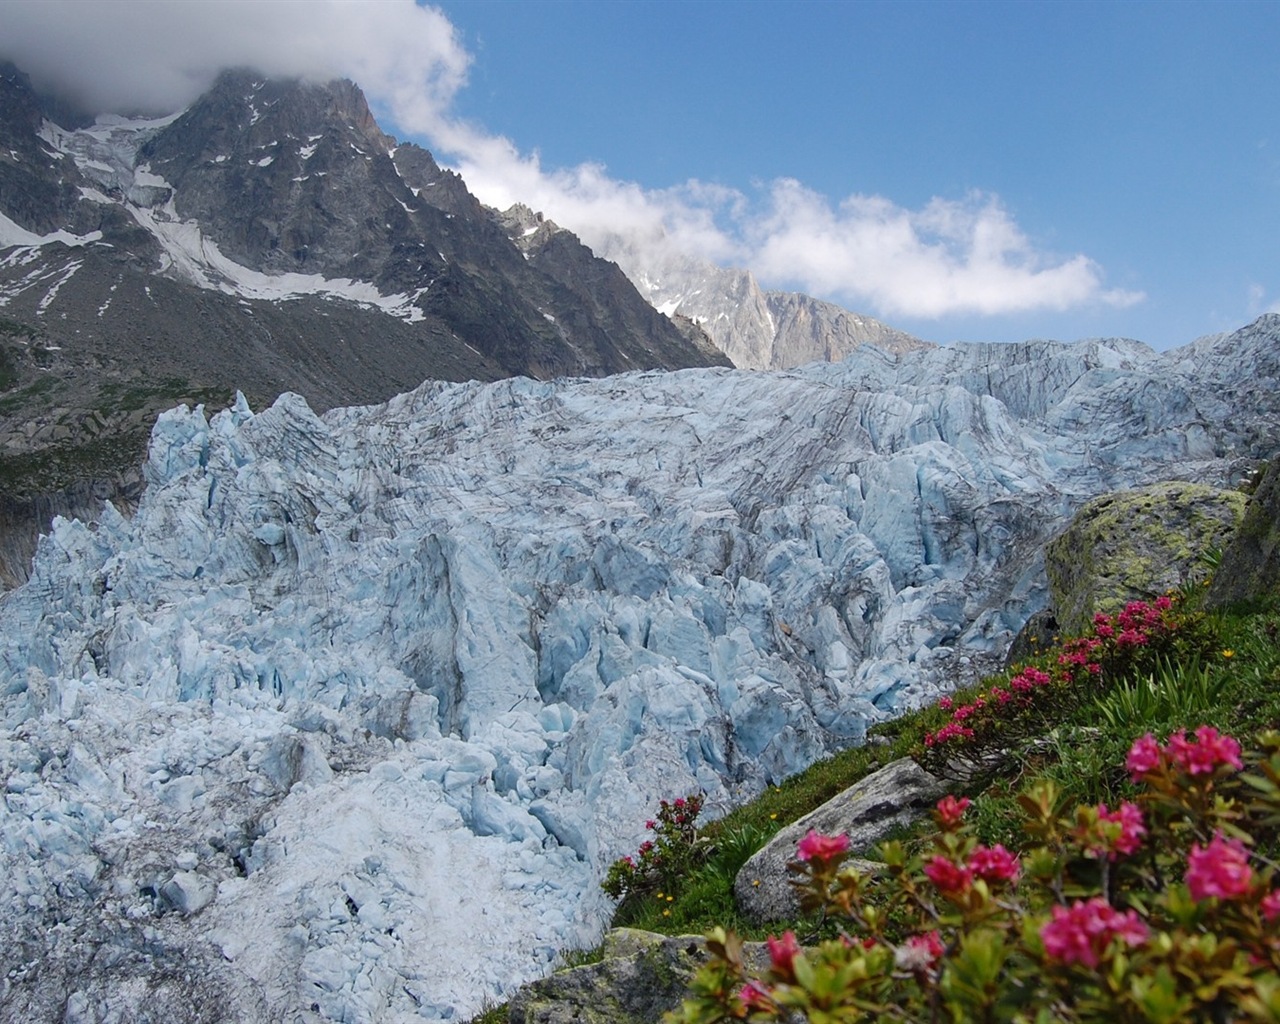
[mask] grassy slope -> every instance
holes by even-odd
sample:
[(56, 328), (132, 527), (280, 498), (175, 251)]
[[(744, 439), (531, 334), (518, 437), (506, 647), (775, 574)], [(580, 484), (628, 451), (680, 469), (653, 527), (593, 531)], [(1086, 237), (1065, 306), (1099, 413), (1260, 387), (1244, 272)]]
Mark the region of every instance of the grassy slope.
[[(1131, 742), (1148, 730), (1162, 737), (1177, 728), (1211, 724), (1242, 739), (1264, 728), (1280, 728), (1280, 599), (1267, 606), (1239, 607), (1212, 615), (1207, 622), (1216, 635), (1212, 653), (1189, 664), (1171, 665), (1154, 680), (1168, 685), (1152, 688), (1146, 679), (1121, 681), (1102, 705), (1089, 700), (1042, 739), (1014, 757), (997, 777), (967, 791), (975, 799), (971, 819), (977, 823), (982, 841), (1016, 848), (1022, 840), (1014, 797), (1032, 778), (1051, 777), (1063, 787), (1071, 802), (1115, 803), (1131, 792), (1122, 765)], [(872, 728), (870, 743), (818, 763), (702, 830), (715, 851), (676, 893), (628, 901), (621, 906), (614, 923), (672, 934), (702, 933), (716, 924), (731, 927), (748, 937), (761, 938), (789, 927), (804, 933), (804, 922), (779, 922), (765, 929), (751, 926), (738, 915), (731, 892), (736, 869), (778, 829), (800, 817), (885, 764), (918, 748), (926, 730), (936, 729), (943, 719), (936, 708), (925, 708)], [(927, 821), (919, 825), (915, 837), (923, 840), (931, 826)]]

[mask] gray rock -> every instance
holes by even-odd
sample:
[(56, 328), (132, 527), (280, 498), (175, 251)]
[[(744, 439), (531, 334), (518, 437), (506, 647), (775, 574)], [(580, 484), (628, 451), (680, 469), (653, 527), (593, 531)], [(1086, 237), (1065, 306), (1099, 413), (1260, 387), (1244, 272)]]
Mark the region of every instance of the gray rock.
[(1050, 600), (1062, 630), (1069, 634), (1083, 633), (1097, 612), (1115, 613), (1132, 600), (1149, 600), (1180, 585), (1202, 567), (1202, 557), (1209, 550), (1222, 547), (1233, 533), (1244, 512), (1246, 498), (1242, 493), (1185, 482), (1169, 482), (1101, 496), (1082, 507), (1065, 530), (1045, 547), (1045, 566), (1051, 590)]
[(885, 766), (779, 832), (775, 838), (746, 862), (735, 879), (734, 892), (739, 909), (751, 920), (760, 922), (784, 919), (798, 913), (799, 905), (789, 881), (788, 864), (794, 860), (798, 842), (812, 829), (827, 835), (848, 834), (854, 852), (867, 850), (894, 829), (912, 823), (934, 805), (947, 791), (945, 784), (907, 757)]
[[(695, 935), (668, 936), (632, 929), (615, 929), (606, 936), (601, 961), (563, 971), (523, 987), (508, 1005), (509, 1024), (657, 1024), (667, 1012), (676, 1009), (687, 995), (687, 986), (694, 973), (709, 959), (703, 938)], [(763, 943), (749, 943), (744, 946), (744, 960), (752, 969), (761, 969), (768, 960)]]
[(1280, 589), (1280, 457), (1269, 464), (1248, 503), (1239, 527), (1228, 543), (1206, 599), (1207, 607), (1214, 608), (1240, 601), (1259, 598)]
[(179, 871), (161, 889), (161, 895), (180, 912), (186, 917), (198, 912), (212, 902), (217, 889), (211, 880), (194, 871)]

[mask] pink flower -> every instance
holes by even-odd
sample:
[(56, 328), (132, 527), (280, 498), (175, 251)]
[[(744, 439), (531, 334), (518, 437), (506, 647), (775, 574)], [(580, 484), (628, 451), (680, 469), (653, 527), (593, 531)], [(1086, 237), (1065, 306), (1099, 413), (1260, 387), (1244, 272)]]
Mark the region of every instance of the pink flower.
[(1194, 741), (1187, 741), (1184, 730), (1180, 730), (1168, 739), (1167, 751), (1171, 759), (1190, 775), (1211, 774), (1220, 765), (1229, 765), (1238, 770), (1243, 767), (1239, 743), (1229, 736), (1221, 735), (1213, 726), (1203, 725), (1196, 730)]
[(768, 938), (766, 943), (774, 972), (780, 977), (788, 981), (794, 980), (794, 959), (802, 952), (793, 931), (788, 930), (779, 938)]
[(1122, 647), (1127, 646), (1138, 646), (1145, 645), (1148, 641), (1146, 634), (1132, 628), (1122, 630), (1116, 638), (1117, 645)]
[(1147, 733), (1133, 743), (1127, 757), (1125, 767), (1134, 781), (1140, 781), (1144, 776), (1158, 767), (1161, 760), (1161, 748), (1151, 733)]
[(923, 868), (925, 874), (943, 894), (963, 893), (971, 886), (973, 872), (956, 864), (945, 856), (936, 855)]
[(847, 853), (850, 847), (848, 835), (825, 836), (812, 829), (798, 844), (796, 856), (798, 860), (805, 861), (812, 859), (823, 861), (833, 860)]
[(900, 969), (916, 972), (931, 969), (946, 950), (936, 929), (928, 933), (911, 936), (900, 946), (895, 949), (894, 965)]
[(1162, 595), (1156, 599), (1155, 604), (1156, 609), (1160, 611), (1165, 611), (1170, 609), (1173, 603), (1172, 599), (1167, 595)]
[(1114, 937), (1132, 947), (1146, 941), (1150, 932), (1133, 909), (1124, 913), (1115, 910), (1103, 897), (1096, 897), (1088, 901), (1077, 901), (1069, 907), (1055, 906), (1052, 911), (1052, 919), (1041, 928), (1040, 935), (1049, 956), (1065, 964), (1081, 963), (1090, 968), (1096, 968)]
[(1016, 882), (1020, 873), (1020, 863), (1018, 857), (1010, 853), (1001, 843), (989, 848), (980, 845), (974, 848), (968, 859), (968, 868), (978, 877), (988, 882)]
[(938, 801), (936, 807), (937, 819), (943, 828), (949, 830), (958, 827), (965, 812), (972, 802), (966, 796), (958, 799), (950, 794)]
[(1218, 831), (1206, 848), (1194, 843), (1189, 854), (1185, 879), (1193, 899), (1199, 901), (1209, 897), (1235, 899), (1248, 894), (1252, 881), (1252, 870), (1248, 865), (1248, 853), (1241, 841), (1237, 839), (1226, 841)]
[(1096, 809), (1098, 826), (1091, 834), (1081, 837), (1085, 843), (1093, 842), (1087, 849), (1092, 854), (1099, 857), (1105, 854), (1109, 860), (1114, 861), (1121, 855), (1130, 855), (1141, 847), (1143, 836), (1147, 834), (1141, 810), (1138, 805), (1125, 801), (1114, 811), (1109, 811), (1105, 803), (1098, 805)]
[(1271, 922), (1280, 917), (1280, 888), (1272, 891), (1262, 898), (1260, 905), (1264, 920)]
[(739, 991), (738, 996), (748, 1013), (755, 1012), (772, 1012), (775, 1008), (769, 989), (757, 980), (752, 979), (746, 982)]
[(1010, 680), (1010, 688), (1017, 692), (1025, 693), (1036, 687), (1049, 684), (1052, 678), (1049, 674), (1033, 666), (1028, 666)]
[(650, 819), (645, 822), (645, 828), (649, 830), (655, 830), (657, 826), (655, 820)]
[(938, 706), (943, 710), (950, 710), (954, 706), (954, 702), (952, 698), (947, 696), (941, 697), (938, 702)]

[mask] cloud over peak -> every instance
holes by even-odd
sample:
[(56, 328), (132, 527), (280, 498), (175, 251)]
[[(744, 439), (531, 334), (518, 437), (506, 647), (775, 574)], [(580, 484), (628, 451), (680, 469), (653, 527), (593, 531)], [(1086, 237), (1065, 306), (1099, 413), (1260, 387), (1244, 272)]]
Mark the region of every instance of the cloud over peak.
[(778, 179), (747, 191), (694, 180), (659, 190), (612, 177), (603, 164), (587, 162), (568, 168), (544, 168), (537, 154), (522, 154), (510, 141), (455, 117), (452, 100), (465, 85), (471, 58), (442, 12), (407, 0), (272, 0), (185, 0), (179, 4), (162, 0), (10, 0), (0, 6), (0, 54), (20, 65), (38, 86), (97, 112), (173, 113), (199, 96), (224, 67), (250, 67), (272, 76), (349, 77), (361, 86), (375, 109), (390, 116), (395, 130), (418, 138), (458, 169), (479, 199), (500, 208), (522, 201), (579, 234), (590, 246), (623, 236), (630, 251), (650, 255), (655, 265), (678, 253), (751, 269), (766, 286), (798, 289), (883, 316), (938, 318), (954, 314), (991, 316), (1101, 304), (1122, 307), (1143, 301), (1140, 293), (1107, 289), (1098, 263), (1083, 255), (1057, 256), (1038, 250), (995, 195), (975, 193), (960, 199), (935, 198), (918, 210), (904, 208), (885, 196), (853, 194), (835, 202), (791, 178)]

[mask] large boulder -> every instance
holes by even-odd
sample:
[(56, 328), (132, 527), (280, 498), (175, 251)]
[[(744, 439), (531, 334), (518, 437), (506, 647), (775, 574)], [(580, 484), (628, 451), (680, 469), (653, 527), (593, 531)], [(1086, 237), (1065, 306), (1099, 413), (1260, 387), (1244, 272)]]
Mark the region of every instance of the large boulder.
[[(601, 961), (559, 972), (522, 987), (508, 1006), (508, 1024), (658, 1024), (666, 1012), (676, 1009), (688, 994), (688, 985), (695, 971), (709, 960), (704, 940), (697, 935), (669, 936), (626, 928), (610, 931), (603, 942)], [(745, 943), (743, 950), (744, 963), (753, 970), (761, 970), (769, 962), (764, 943)]]
[(1081, 507), (1064, 532), (1046, 545), (1045, 558), (1051, 601), (1060, 629), (1069, 634), (1084, 632), (1097, 612), (1114, 613), (1132, 600), (1150, 600), (1182, 584), (1201, 566), (1204, 554), (1227, 543), (1241, 521), (1247, 499), (1242, 493), (1188, 482), (1168, 482), (1101, 496)]
[(740, 910), (752, 921), (763, 922), (794, 918), (799, 912), (799, 903), (789, 881), (788, 865), (794, 860), (798, 843), (812, 829), (827, 835), (848, 835), (854, 853), (867, 850), (895, 829), (908, 825), (925, 814), (947, 792), (946, 784), (923, 769), (910, 758), (902, 758), (872, 774), (782, 830), (767, 845), (750, 858), (735, 877), (734, 896)]
[(1280, 458), (1275, 458), (1267, 467), (1247, 505), (1242, 521), (1225, 549), (1206, 600), (1207, 606), (1212, 608), (1240, 601), (1255, 599), (1280, 592)]

